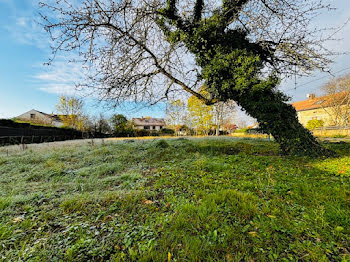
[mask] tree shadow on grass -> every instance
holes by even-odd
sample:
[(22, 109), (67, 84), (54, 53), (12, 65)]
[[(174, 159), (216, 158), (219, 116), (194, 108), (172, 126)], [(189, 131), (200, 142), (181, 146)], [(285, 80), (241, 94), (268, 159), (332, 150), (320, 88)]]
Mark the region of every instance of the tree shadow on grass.
[[(181, 159), (168, 163), (162, 167), (161, 175), (155, 179), (157, 188), (165, 192), (169, 191), (176, 196), (182, 196), (186, 201), (182, 204), (178, 204), (168, 228), (161, 240), (163, 250), (171, 250), (183, 259), (191, 259), (190, 254), (195, 254), (201, 259), (219, 259), (228, 254), (241, 254), (245, 258), (252, 256), (258, 260), (268, 260), (272, 254), (279, 258), (291, 257), (302, 260), (307, 255), (311, 260), (318, 261), (327, 257), (330, 260), (338, 260), (347, 254), (347, 249), (350, 215), (349, 211), (350, 177), (338, 170), (340, 161), (348, 161), (350, 144), (326, 144), (341, 156), (337, 158), (318, 158), (287, 156), (279, 156), (278, 144), (259, 141), (195, 141), (182, 139), (178, 141), (169, 142), (169, 147), (158, 153), (164, 157), (168, 154), (170, 159), (177, 159), (173, 154), (183, 155), (184, 163), (178, 163)], [(242, 243), (235, 246), (231, 243)]]

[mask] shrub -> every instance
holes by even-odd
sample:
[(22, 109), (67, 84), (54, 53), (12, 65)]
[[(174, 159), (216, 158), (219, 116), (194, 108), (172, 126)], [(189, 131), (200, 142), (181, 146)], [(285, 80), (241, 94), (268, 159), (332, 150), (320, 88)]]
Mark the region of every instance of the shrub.
[(173, 135), (175, 134), (175, 130), (168, 128), (164, 128), (160, 130), (160, 134), (163, 135)]
[(113, 135), (116, 137), (134, 137), (135, 135), (135, 131), (131, 128), (127, 128), (127, 129), (115, 131)]
[(150, 135), (150, 131), (149, 130), (141, 129), (136, 129), (135, 128), (134, 133), (136, 137), (148, 136)]
[(169, 146), (168, 142), (163, 139), (159, 140), (156, 144), (156, 147), (159, 148), (165, 148), (169, 147)]
[(236, 133), (245, 133), (246, 134), (248, 130), (248, 128), (244, 128), (240, 129), (236, 129), (235, 132)]
[(324, 122), (323, 120), (319, 120), (313, 119), (315, 120), (309, 120), (307, 123), (307, 129), (312, 130), (316, 128), (319, 128), (324, 126)]

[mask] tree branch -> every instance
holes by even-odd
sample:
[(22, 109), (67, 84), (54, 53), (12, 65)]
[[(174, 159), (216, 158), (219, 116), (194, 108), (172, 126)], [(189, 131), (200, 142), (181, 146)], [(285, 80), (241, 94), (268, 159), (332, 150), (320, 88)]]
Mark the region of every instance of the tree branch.
[(115, 30), (126, 36), (150, 55), (154, 61), (154, 65), (158, 68), (160, 73), (161, 73), (173, 82), (177, 84), (183, 88), (183, 89), (196, 97), (201, 100), (207, 105), (214, 104), (216, 101), (207, 98), (192, 89), (183, 82), (175, 77), (170, 73), (163, 67), (160, 64), (158, 59), (154, 53), (142, 42), (137, 39), (127, 32), (126, 32), (122, 30), (116, 26), (110, 23), (102, 23), (100, 24), (95, 24), (93, 25), (97, 27), (101, 26), (113, 28)]

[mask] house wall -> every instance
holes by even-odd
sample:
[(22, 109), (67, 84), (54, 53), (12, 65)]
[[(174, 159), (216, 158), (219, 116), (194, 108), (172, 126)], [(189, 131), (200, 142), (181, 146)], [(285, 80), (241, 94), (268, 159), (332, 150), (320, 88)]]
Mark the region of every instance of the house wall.
[[(27, 112), (16, 117), (18, 119), (24, 121), (29, 121), (34, 123), (38, 122), (47, 124), (51, 124), (52, 121), (51, 118), (48, 117), (35, 110), (31, 110)], [(35, 117), (33, 118), (31, 118), (31, 116), (33, 113)]]
[[(50, 117), (39, 112), (35, 110), (31, 110), (27, 112), (16, 117), (16, 119), (18, 119), (24, 121), (29, 121), (27, 122), (42, 124), (51, 125), (55, 127), (62, 127), (63, 125), (63, 123), (59, 121), (54, 120)], [(31, 118), (32, 113), (33, 114), (35, 115), (35, 118)]]
[[(154, 126), (155, 128), (154, 130), (152, 125), (151, 127), (150, 125), (150, 129), (147, 130), (153, 130), (158, 131), (162, 128), (159, 126)], [(144, 126), (143, 125), (137, 126), (135, 124), (134, 128), (137, 129), (144, 129)]]
[(299, 121), (302, 125), (306, 127), (308, 121), (316, 119), (319, 120), (323, 120), (324, 122), (324, 126), (330, 126), (332, 125), (330, 116), (329, 115), (323, 108), (318, 108), (320, 109), (316, 109), (301, 111), (297, 112), (298, 117)]
[[(333, 126), (332, 119), (330, 115), (331, 113), (332, 115), (332, 109), (330, 108), (317, 108), (319, 109), (314, 109), (302, 111), (297, 112), (298, 117), (299, 121), (302, 125), (306, 127), (308, 121), (313, 119), (322, 120), (324, 121), (324, 126)], [(345, 104), (343, 107), (345, 108)]]

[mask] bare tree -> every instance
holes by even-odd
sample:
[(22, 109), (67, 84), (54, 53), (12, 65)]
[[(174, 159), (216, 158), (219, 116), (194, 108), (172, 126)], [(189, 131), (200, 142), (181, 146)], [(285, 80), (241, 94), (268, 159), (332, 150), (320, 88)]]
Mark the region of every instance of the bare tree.
[(350, 74), (333, 79), (321, 87), (326, 95), (326, 101), (322, 101), (321, 105), (328, 115), (330, 119), (331, 125), (338, 126), (348, 126), (350, 123)]
[(234, 101), (230, 100), (229, 101), (216, 103), (213, 107), (213, 115), (214, 121), (216, 128), (216, 135), (218, 136), (220, 132), (220, 128), (224, 125), (234, 124), (234, 122), (236, 114), (236, 104)]
[(107, 134), (111, 134), (112, 132), (112, 130), (109, 123), (108, 119), (101, 113), (100, 113), (97, 120), (97, 129), (99, 133)]
[[(61, 51), (76, 52), (80, 55), (82, 64), (87, 67), (87, 79), (80, 86), (98, 94), (100, 98), (116, 105), (128, 100), (153, 104), (174, 95), (182, 90), (198, 98), (208, 105), (227, 100), (224, 94), (219, 92), (218, 84), (210, 80), (213, 76), (204, 70), (206, 66), (201, 61), (208, 55), (208, 61), (215, 61), (214, 56), (218, 50), (225, 51), (227, 58), (235, 48), (241, 52), (255, 68), (252, 73), (241, 66), (240, 76), (250, 80), (244, 85), (239, 87), (255, 90), (253, 86), (257, 86), (265, 79), (273, 89), (276, 85), (275, 75), (306, 74), (315, 69), (326, 70), (331, 52), (324, 48), (325, 35), (323, 30), (310, 27), (314, 17), (330, 8), (320, 0), (267, 0), (203, 1), (123, 0), (119, 1), (105, 0), (85, 0), (79, 1), (57, 0), (41, 2), (42, 13), (45, 29), (49, 32), (54, 44), (52, 48), (54, 55)], [(270, 110), (263, 113), (254, 113), (256, 107), (248, 105), (247, 101), (254, 99), (252, 93), (249, 97), (239, 97), (236, 93), (228, 96), (247, 110), (268, 131), (273, 134), (284, 152), (301, 151), (316, 152), (322, 150), (310, 133), (297, 123), (294, 110), (282, 104), (287, 98), (274, 90), (266, 91), (264, 95), (276, 103), (270, 107), (277, 108), (274, 119), (266, 113)], [(222, 42), (209, 46), (213, 39), (221, 40), (235, 34), (229, 50)], [(209, 96), (203, 96), (199, 91), (204, 81), (210, 89)], [(250, 61), (248, 50), (255, 50), (259, 56), (256, 61)], [(285, 113), (291, 117), (285, 123), (277, 123)], [(261, 80), (252, 83), (253, 75)], [(218, 32), (222, 32), (222, 38), (214, 36)], [(237, 79), (230, 71), (230, 79)], [(219, 83), (223, 88), (226, 83)], [(264, 105), (261, 101), (256, 104)]]
[(183, 125), (186, 117), (187, 113), (186, 103), (178, 99), (179, 100), (169, 100), (167, 104), (166, 111), (167, 121), (167, 125), (168, 125), (175, 128), (180, 125)]

